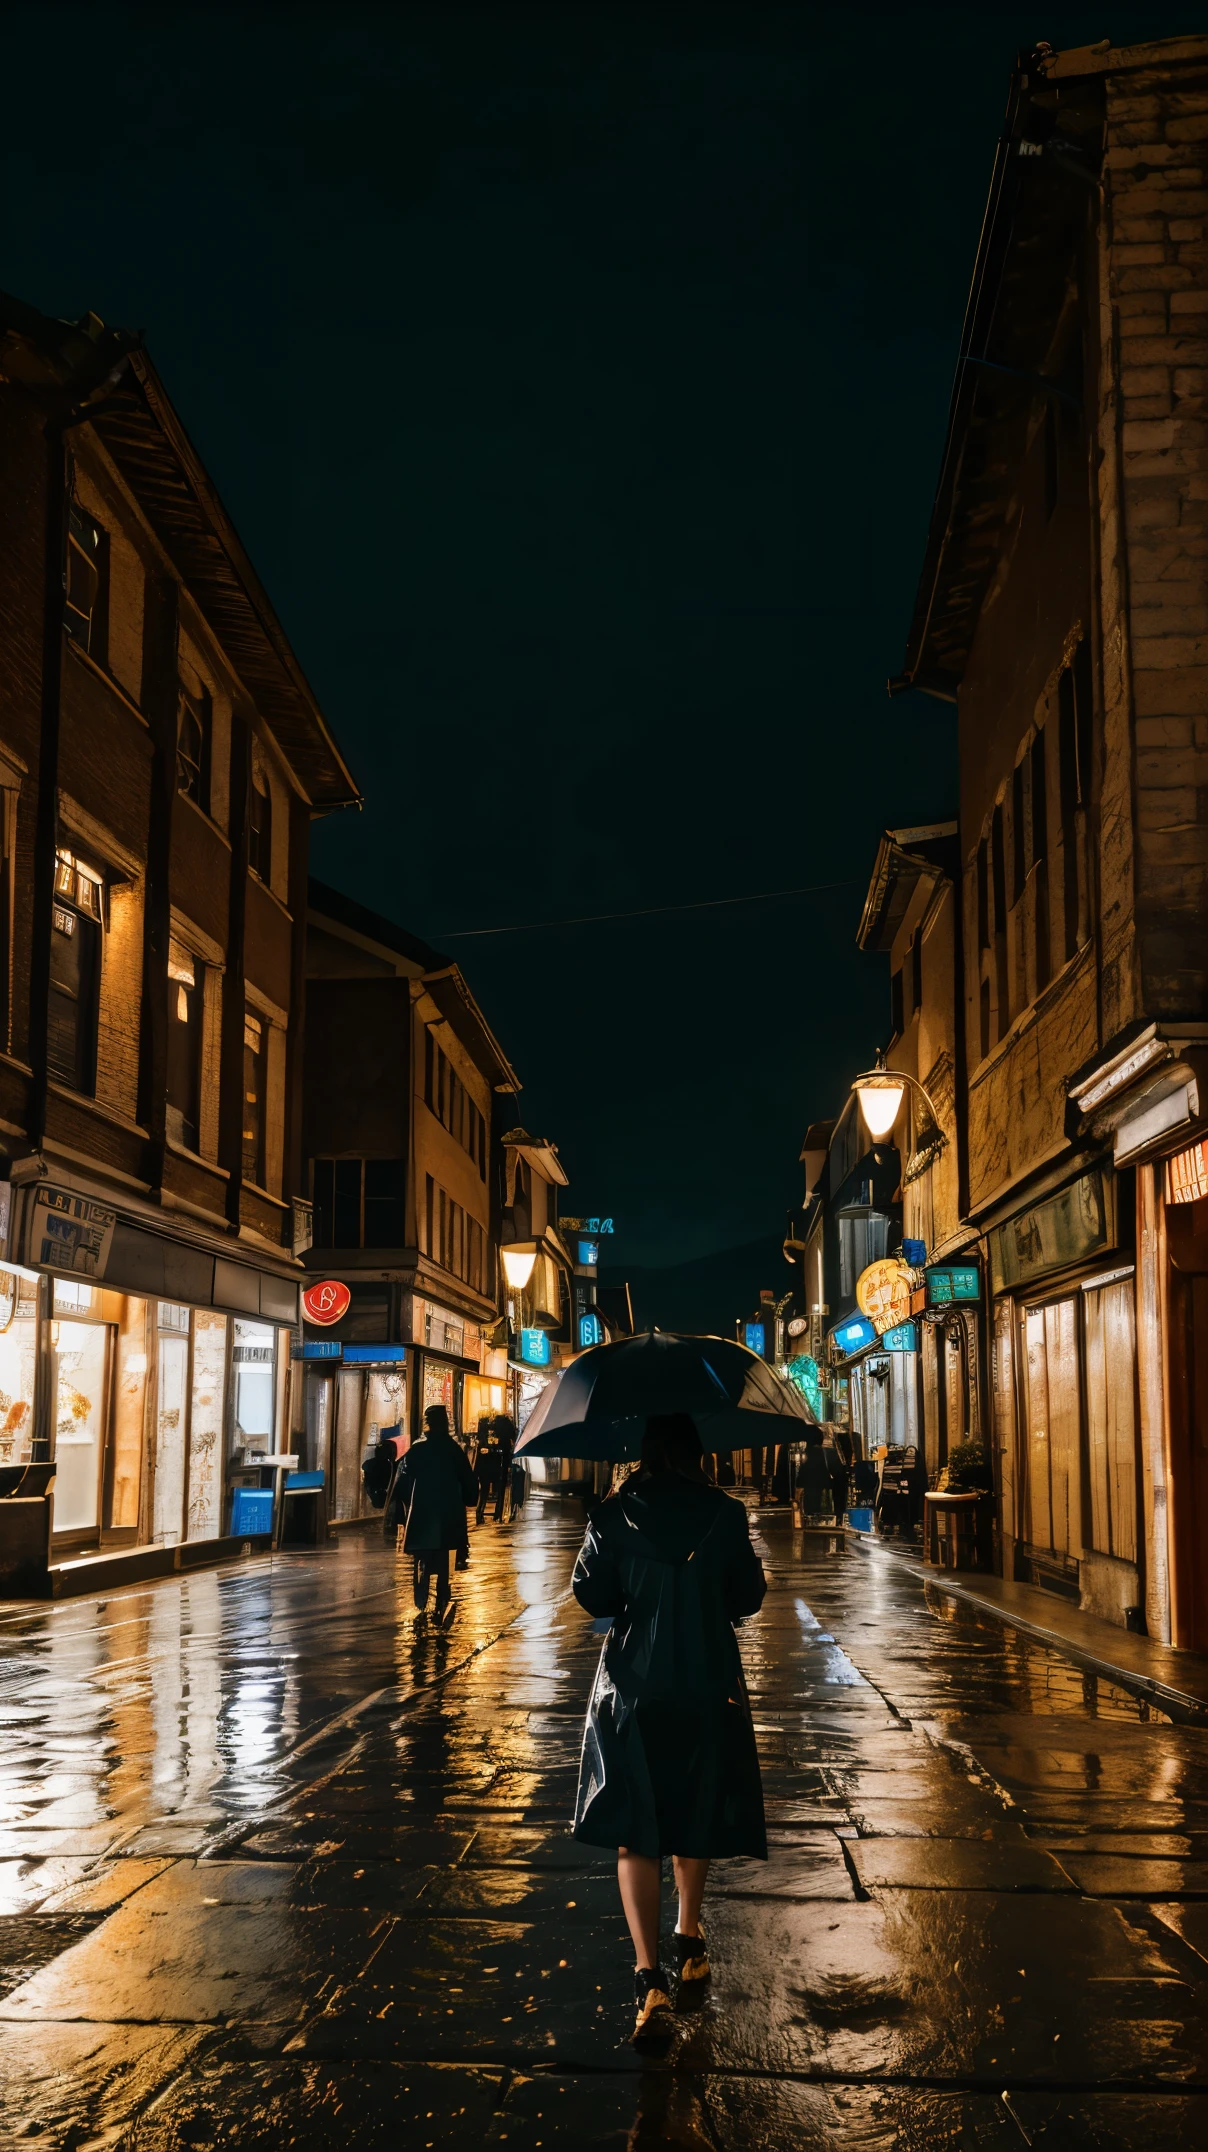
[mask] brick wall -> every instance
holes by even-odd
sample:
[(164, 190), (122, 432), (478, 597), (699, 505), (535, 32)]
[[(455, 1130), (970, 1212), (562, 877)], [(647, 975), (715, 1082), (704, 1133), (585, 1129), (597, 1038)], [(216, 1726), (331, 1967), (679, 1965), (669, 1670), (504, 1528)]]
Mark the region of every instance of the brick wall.
[(1208, 77), (1180, 73), (1180, 88), (1171, 89), (1169, 76), (1135, 74), (1108, 82), (1109, 270), (1119, 375), (1124, 556), (1135, 728), (1135, 887), (1140, 997), (1145, 1013), (1191, 1019), (1208, 1017), (1208, 343)]

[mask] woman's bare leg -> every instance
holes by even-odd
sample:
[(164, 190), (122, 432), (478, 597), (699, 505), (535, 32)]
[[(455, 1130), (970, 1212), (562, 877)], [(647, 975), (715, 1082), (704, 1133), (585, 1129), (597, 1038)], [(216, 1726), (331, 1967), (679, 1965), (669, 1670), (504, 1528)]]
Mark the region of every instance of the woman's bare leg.
[(617, 1868), (619, 1889), (639, 1968), (655, 1968), (659, 1961), (661, 1864), (658, 1859), (630, 1852), (622, 1847), (618, 1852)]
[(673, 1861), (675, 1881), (679, 1896), (679, 1912), (676, 1933), (693, 1937), (699, 1933), (699, 1920), (709, 1867), (709, 1859), (674, 1856)]

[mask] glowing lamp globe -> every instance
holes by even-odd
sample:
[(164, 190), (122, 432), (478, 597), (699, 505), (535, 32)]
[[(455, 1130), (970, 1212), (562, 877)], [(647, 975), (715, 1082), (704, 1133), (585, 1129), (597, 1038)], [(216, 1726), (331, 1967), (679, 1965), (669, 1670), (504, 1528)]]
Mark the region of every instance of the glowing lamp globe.
[(502, 1246), (500, 1252), (508, 1290), (519, 1292), (527, 1286), (535, 1266), (537, 1251), (534, 1245), (519, 1243), (509, 1246)]
[(874, 1074), (856, 1080), (862, 1112), (870, 1135), (874, 1142), (888, 1137), (897, 1119), (905, 1093), (905, 1083), (887, 1075)]

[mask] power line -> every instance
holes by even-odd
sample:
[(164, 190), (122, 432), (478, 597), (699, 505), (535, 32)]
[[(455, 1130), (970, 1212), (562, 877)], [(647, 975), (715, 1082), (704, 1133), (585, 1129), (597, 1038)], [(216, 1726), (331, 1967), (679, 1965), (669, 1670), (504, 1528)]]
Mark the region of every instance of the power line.
[(721, 908), (860, 886), (855, 878), (788, 889), (713, 900), (706, 900), (594, 915), (587, 915), (480, 929), (441, 931), (433, 937), (438, 942), (461, 938), (478, 938), (584, 924), (607, 923), (704, 909)]

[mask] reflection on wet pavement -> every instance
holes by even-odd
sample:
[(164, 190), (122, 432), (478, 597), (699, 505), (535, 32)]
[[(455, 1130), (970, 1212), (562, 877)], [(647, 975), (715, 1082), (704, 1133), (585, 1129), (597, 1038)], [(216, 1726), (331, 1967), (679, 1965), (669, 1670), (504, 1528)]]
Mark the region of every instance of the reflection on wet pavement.
[(583, 1709), (600, 1643), (566, 1589), (584, 1518), (576, 1505), (547, 1500), (510, 1529), (480, 1529), (451, 1633), (417, 1636), (405, 1581), (379, 1540), (133, 1587), (104, 1601), (7, 1610), (0, 1621), (0, 2055), (5, 2144), (81, 2148), (493, 2146), (752, 2148), (1201, 2145), (1208, 2134), (1208, 1732), (1187, 1726), (926, 1588), (892, 1558), (804, 1552), (782, 1513), (757, 1518), (773, 1589), (743, 1639), (765, 1777), (772, 1858), (718, 1865), (710, 1892), (715, 1982), (702, 2010), (682, 2015), (671, 2052), (645, 2062), (627, 2045), (630, 1955), (609, 1864), (568, 1837)]

